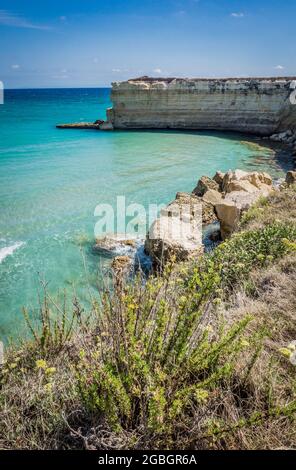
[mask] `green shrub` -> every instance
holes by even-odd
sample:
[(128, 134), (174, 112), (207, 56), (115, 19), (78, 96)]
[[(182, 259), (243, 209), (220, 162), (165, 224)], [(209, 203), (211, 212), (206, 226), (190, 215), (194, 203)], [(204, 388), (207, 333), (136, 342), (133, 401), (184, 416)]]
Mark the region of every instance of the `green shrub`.
[(172, 314), (167, 303), (163, 300), (147, 309), (144, 299), (140, 314), (135, 311), (136, 300), (129, 294), (123, 300), (120, 311), (111, 308), (109, 319), (104, 325), (97, 339), (97, 348), (89, 352), (83, 350), (76, 368), (76, 372), (80, 396), (90, 412), (102, 416), (114, 431), (139, 429), (145, 429), (154, 434), (166, 433), (166, 440), (170, 436), (177, 421), (192, 409), (206, 402), (212, 391), (231, 376), (239, 356), (249, 342), (243, 341), (246, 326), (251, 320), (247, 317), (226, 331), (222, 329), (218, 339), (210, 339), (210, 329), (204, 328), (200, 322), (202, 315), (203, 293), (198, 300), (194, 297), (180, 305), (179, 310)]
[(290, 251), (293, 251), (293, 241), (296, 240), (296, 227), (294, 224), (274, 223), (260, 229), (251, 231), (239, 232), (223, 243), (216, 249), (213, 255), (216, 265), (221, 277), (221, 284), (226, 288), (231, 288), (240, 281), (246, 278), (253, 268), (264, 266), (273, 261), (281, 257)]
[(293, 241), (296, 237), (295, 226), (274, 223), (261, 230), (238, 233), (218, 247), (213, 254), (203, 257), (177, 278), (175, 272), (168, 267), (162, 278), (149, 279), (143, 290), (140, 279), (126, 288), (124, 292), (104, 302), (104, 311), (97, 340), (98, 347), (90, 352), (83, 351), (76, 370), (80, 396), (91, 413), (100, 413), (114, 430), (144, 427), (156, 433), (170, 433), (178, 417), (190, 412), (191, 408), (206, 401), (213, 390), (232, 375), (239, 356), (250, 341), (243, 340), (250, 317), (237, 323), (226, 332), (222, 329), (213, 340), (204, 322), (210, 304), (219, 303), (219, 296), (246, 278), (254, 267), (263, 266), (293, 249)]

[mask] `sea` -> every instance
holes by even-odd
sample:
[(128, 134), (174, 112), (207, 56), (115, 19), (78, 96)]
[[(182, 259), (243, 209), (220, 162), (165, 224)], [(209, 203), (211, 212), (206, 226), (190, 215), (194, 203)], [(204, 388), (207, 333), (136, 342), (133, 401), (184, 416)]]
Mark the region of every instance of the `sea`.
[(177, 191), (191, 192), (202, 175), (213, 176), (216, 170), (225, 171), (238, 168), (248, 170), (268, 171), (275, 178), (281, 178), (291, 166), (288, 150), (271, 146), (268, 141), (240, 134), (196, 131), (152, 130), (119, 130), (108, 132), (93, 130), (57, 129), (55, 124), (62, 123), (92, 121), (105, 118), (105, 109), (111, 105), (109, 88), (75, 89), (43, 89), (5, 90), (4, 103), (0, 105), (0, 340), (6, 342), (25, 334), (26, 328), (22, 308), (27, 308), (29, 315), (37, 315), (44, 284), (53, 298), (58, 298), (65, 293), (70, 299), (75, 295), (86, 305), (91, 291), (95, 293), (110, 265), (110, 258), (93, 250), (98, 218), (102, 208), (111, 206), (116, 214), (118, 196), (124, 197), (126, 206), (133, 204), (139, 205), (148, 211), (150, 205), (166, 204), (174, 198)]

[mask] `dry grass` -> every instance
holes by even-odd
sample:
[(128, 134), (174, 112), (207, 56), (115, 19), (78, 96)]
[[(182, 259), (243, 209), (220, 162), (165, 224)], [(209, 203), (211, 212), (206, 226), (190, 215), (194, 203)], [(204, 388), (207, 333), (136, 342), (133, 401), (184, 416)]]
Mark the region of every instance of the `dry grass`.
[(280, 191), (275, 191), (267, 198), (263, 198), (246, 213), (242, 220), (241, 227), (250, 230), (255, 230), (263, 227), (275, 221), (290, 223), (295, 223), (296, 219), (296, 190), (294, 186)]

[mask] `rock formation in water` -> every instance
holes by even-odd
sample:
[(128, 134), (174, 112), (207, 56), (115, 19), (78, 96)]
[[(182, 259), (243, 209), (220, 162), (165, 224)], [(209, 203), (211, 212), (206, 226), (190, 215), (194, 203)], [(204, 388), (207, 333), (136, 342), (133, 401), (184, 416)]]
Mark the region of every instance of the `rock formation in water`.
[[(226, 173), (217, 172), (213, 179), (206, 176), (201, 177), (192, 193), (177, 193), (176, 199), (167, 206), (151, 226), (147, 234), (145, 245), (146, 252), (151, 256), (154, 266), (162, 268), (165, 263), (173, 258), (177, 261), (183, 261), (200, 255), (203, 251), (201, 232), (202, 225), (206, 225), (216, 220), (220, 221), (220, 232), (213, 231), (214, 241), (220, 240), (220, 235), (223, 240), (231, 235), (237, 228), (242, 214), (263, 196), (268, 196), (274, 189), (271, 176), (264, 172), (248, 172), (240, 170), (230, 170)], [(287, 175), (287, 184), (293, 184), (296, 178), (296, 172), (290, 171)]]
[(107, 111), (108, 121), (113, 124), (114, 128), (162, 128), (237, 131), (267, 136), (289, 130), (296, 137), (296, 98), (294, 99), (296, 82), (294, 78), (263, 78), (201, 79), (187, 79), (175, 78), (167, 79), (143, 77), (113, 84), (111, 98), (114, 106)]

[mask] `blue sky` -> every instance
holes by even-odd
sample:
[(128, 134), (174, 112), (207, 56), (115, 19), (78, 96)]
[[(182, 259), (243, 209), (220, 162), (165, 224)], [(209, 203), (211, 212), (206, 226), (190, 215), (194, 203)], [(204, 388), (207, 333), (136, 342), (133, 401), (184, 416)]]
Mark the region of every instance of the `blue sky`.
[(0, 0), (0, 77), (6, 88), (109, 86), (112, 81), (143, 75), (162, 76), (186, 76), (199, 77), (296, 75), (296, 56), (295, 52), (296, 36), (296, 0), (102, 0), (43, 0), (38, 2), (29, 0)]

